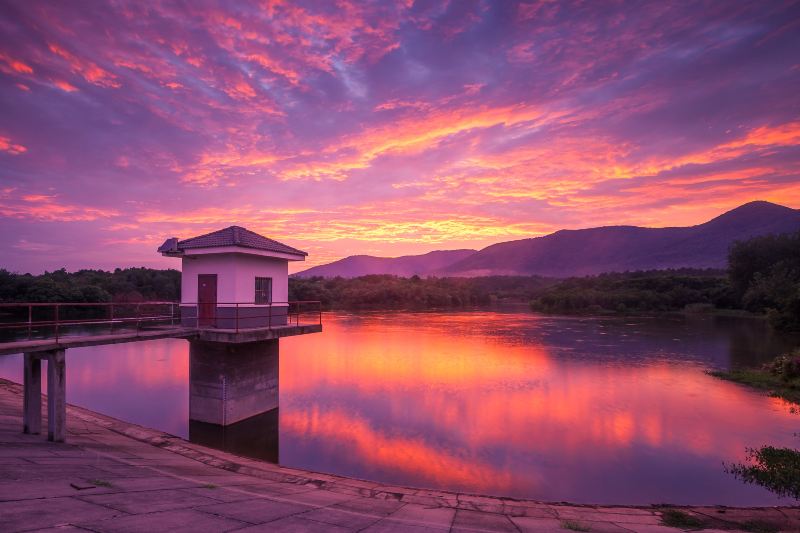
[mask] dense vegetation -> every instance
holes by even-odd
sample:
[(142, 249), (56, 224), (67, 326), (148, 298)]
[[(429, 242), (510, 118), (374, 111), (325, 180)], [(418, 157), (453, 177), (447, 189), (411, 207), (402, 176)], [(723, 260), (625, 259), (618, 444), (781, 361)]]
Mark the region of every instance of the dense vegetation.
[(680, 269), (672, 270), (604, 274), (596, 276), (566, 279), (545, 290), (530, 303), (535, 311), (550, 313), (584, 313), (591, 314), (614, 313), (647, 313), (683, 310), (687, 308), (701, 310), (707, 308), (734, 308), (736, 303), (735, 296), (723, 271), (709, 270)]
[(417, 276), (406, 278), (389, 275), (369, 275), (356, 278), (291, 278), (289, 282), (289, 300), (320, 300), (324, 308), (365, 309), (390, 308), (441, 308), (485, 305), (504, 300), (528, 301), (555, 281), (535, 276), (497, 276), (474, 278), (421, 278)]
[(146, 268), (126, 268), (108, 272), (100, 270), (82, 270), (70, 273), (63, 269), (38, 275), (24, 274), (14, 274), (0, 268), (0, 302), (86, 302), (91, 303), (108, 302), (177, 301), (180, 296), (180, 272), (176, 270), (158, 270)]
[(550, 313), (644, 313), (689, 310), (736, 309), (768, 315), (771, 322), (777, 329), (800, 332), (800, 231), (799, 233), (759, 237), (735, 243), (729, 252), (729, 271), (687, 269), (617, 273), (563, 280), (545, 289), (530, 302), (533, 310)]
[(800, 331), (800, 232), (792, 234), (759, 237), (736, 243), (732, 248), (729, 255), (729, 279), (737, 298), (737, 302), (746, 310), (761, 313), (766, 312), (775, 327), (783, 330)]

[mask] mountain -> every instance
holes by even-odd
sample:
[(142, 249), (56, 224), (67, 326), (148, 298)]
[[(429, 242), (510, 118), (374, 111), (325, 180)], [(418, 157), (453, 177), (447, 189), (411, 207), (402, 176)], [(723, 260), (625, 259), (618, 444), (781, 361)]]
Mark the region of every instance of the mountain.
[(437, 271), (435, 275), (446, 276), (522, 275), (536, 275), (559, 277), (581, 276), (610, 272), (688, 267), (699, 268), (726, 268), (728, 249), (733, 242), (761, 235), (800, 231), (800, 211), (768, 202), (756, 201), (741, 206), (700, 225), (687, 227), (649, 228), (630, 226), (614, 226), (575, 230), (562, 230), (546, 236), (495, 244)]
[(314, 276), (331, 277), (339, 276), (349, 278), (372, 274), (391, 274), (404, 277), (416, 275), (424, 276), (447, 267), (451, 264), (466, 258), (475, 253), (476, 250), (459, 249), (461, 250), (435, 251), (420, 255), (413, 255), (394, 258), (379, 257), (364, 255), (350, 256), (328, 264), (317, 266), (292, 275), (298, 277), (310, 277)]

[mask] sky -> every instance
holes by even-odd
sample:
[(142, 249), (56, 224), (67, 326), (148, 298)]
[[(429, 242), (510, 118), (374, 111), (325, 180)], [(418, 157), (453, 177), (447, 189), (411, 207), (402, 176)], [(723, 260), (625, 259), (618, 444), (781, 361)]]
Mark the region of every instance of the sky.
[(777, 1), (658, 2), (440, 1), (229, 1), (75, 2), (7, 0), (0, 3), (0, 269), (34, 273), (61, 268), (179, 267), (177, 260), (160, 257), (155, 250), (169, 236), (185, 238), (237, 224), (309, 252), (308, 261), (293, 271), (354, 254), (397, 256), (440, 249), (481, 248), (493, 243), (547, 234), (558, 229), (624, 224), (660, 227), (697, 224), (757, 198), (800, 208), (800, 3)]

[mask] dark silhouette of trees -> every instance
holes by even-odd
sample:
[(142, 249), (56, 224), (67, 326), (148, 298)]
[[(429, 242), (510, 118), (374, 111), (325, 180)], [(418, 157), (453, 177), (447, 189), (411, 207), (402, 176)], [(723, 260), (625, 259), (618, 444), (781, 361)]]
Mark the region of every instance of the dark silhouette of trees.
[(729, 256), (729, 278), (741, 306), (750, 311), (768, 314), (771, 322), (778, 329), (800, 331), (800, 232), (790, 234), (773, 235), (758, 237), (745, 241), (736, 242), (732, 247)]
[(126, 268), (108, 272), (100, 270), (82, 270), (70, 273), (63, 269), (34, 276), (30, 274), (16, 274), (0, 268), (0, 302), (83, 302), (88, 303), (153, 301), (177, 301), (180, 297), (180, 272), (176, 270), (158, 270), (146, 268)]

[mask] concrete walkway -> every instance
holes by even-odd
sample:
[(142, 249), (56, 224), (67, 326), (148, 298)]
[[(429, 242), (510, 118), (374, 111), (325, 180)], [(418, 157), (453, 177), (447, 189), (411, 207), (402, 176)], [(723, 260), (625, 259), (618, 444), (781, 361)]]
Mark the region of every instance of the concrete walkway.
[[(679, 530), (661, 525), (661, 513), (656, 508), (619, 508), (549, 504), (398, 487), (285, 468), (216, 451), (162, 433), (123, 422), (73, 406), (69, 406), (67, 444), (50, 443), (41, 435), (25, 435), (21, 433), (22, 387), (0, 379), (0, 532), (73, 530), (142, 532), (269, 531), (367, 531), (371, 532), (476, 531), (565, 531), (673, 533)], [(800, 531), (800, 508), (762, 509), (694, 508), (684, 510), (719, 530), (735, 530), (747, 521), (773, 525), (783, 531)]]

